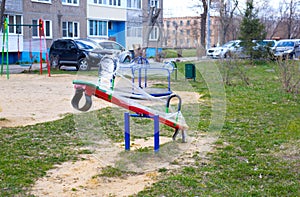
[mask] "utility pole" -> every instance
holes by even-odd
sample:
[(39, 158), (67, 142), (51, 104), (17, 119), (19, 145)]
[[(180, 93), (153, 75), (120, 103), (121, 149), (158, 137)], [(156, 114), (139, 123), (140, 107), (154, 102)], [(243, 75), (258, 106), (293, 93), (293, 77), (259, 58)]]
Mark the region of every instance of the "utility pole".
[(206, 44), (206, 49), (209, 49), (211, 44), (210, 41), (211, 41), (210, 38), (210, 33), (211, 35), (210, 28), (210, 0), (208, 0), (207, 9), (208, 7), (207, 12), (207, 37), (206, 35), (207, 39)]

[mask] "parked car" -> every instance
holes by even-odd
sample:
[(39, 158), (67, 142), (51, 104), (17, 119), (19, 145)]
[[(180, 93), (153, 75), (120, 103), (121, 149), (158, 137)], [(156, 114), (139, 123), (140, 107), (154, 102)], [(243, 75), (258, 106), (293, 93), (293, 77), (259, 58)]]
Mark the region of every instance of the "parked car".
[(282, 40), (278, 41), (277, 45), (276, 45), (274, 54), (276, 58), (282, 57), (284, 59), (290, 59), (299, 58), (300, 56), (300, 40), (296, 39), (284, 39), (286, 40)]
[(213, 58), (213, 54), (216, 49), (218, 49), (218, 47), (212, 47), (208, 49), (207, 48), (206, 55), (208, 57)]
[(274, 52), (277, 42), (276, 40), (255, 40), (253, 41), (256, 45), (253, 48), (253, 57), (256, 58), (268, 58), (273, 59), (274, 55)]
[(272, 50), (274, 50), (276, 46), (277, 42), (276, 40), (258, 40), (254, 42), (257, 44), (254, 48), (255, 49), (259, 50), (269, 48)]
[(241, 41), (239, 40), (234, 40), (230, 41), (226, 43), (220, 47), (216, 47), (212, 49), (209, 50), (213, 50), (212, 55), (213, 58), (226, 58), (228, 57), (230, 52), (234, 50), (235, 50), (235, 49)]
[(111, 51), (112, 52), (118, 56), (119, 60), (121, 63), (130, 62), (132, 58), (132, 56), (131, 52), (127, 50), (120, 44), (114, 41), (107, 40), (103, 39), (92, 38), (88, 38), (88, 40), (90, 40), (98, 44), (100, 48), (107, 51)]
[[(52, 68), (61, 68), (61, 66), (69, 66), (76, 67), (76, 70), (89, 70), (93, 65), (97, 66), (101, 59), (104, 54), (104, 50), (97, 50), (100, 48), (95, 43), (87, 40), (79, 39), (58, 39), (53, 42), (49, 50), (50, 64)], [(93, 52), (98, 54), (95, 56), (89, 56), (89, 52)]]

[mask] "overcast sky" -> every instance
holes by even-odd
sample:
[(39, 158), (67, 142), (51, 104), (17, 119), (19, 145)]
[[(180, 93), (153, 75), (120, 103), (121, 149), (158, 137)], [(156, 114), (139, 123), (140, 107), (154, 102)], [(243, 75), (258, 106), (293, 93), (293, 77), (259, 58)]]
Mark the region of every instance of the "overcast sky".
[[(171, 17), (178, 16), (176, 17), (191, 16), (199, 16), (199, 10), (197, 14), (197, 12), (195, 8), (191, 8), (196, 2), (200, 2), (202, 0), (164, 0), (164, 17)], [(282, 0), (269, 0), (270, 4), (270, 6), (277, 7), (278, 7), (279, 3)], [(247, 0), (240, 0), (244, 2)], [(260, 0), (256, 0), (256, 1), (261, 2)]]

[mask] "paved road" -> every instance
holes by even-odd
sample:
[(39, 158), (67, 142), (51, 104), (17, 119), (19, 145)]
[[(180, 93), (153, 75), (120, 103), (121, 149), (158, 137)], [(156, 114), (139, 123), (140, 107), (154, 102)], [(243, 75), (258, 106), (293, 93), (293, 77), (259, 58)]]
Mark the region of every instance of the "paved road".
[[(10, 64), (9, 67), (9, 73), (12, 74), (16, 74), (24, 72), (28, 72), (30, 67), (28, 66), (30, 65), (23, 66), (25, 65), (21, 66), (21, 65)], [(40, 64), (38, 63), (34, 64), (33, 63), (30, 70), (32, 71), (35, 70), (40, 70)], [(6, 76), (6, 70), (7, 66), (5, 63), (3, 66), (3, 75), (5, 74)], [(42, 68), (43, 70), (47, 70), (47, 66), (46, 64), (42, 64)], [(0, 67), (2, 66), (1, 64)]]
[[(26, 72), (30, 71), (29, 70), (29, 66), (23, 66), (14, 64), (10, 64), (9, 66), (9, 70), (10, 74), (16, 74)], [(200, 59), (196, 57), (185, 57), (181, 58), (173, 58), (163, 60), (165, 61), (194, 61), (209, 60), (206, 58), (200, 58)], [(30, 70), (32, 71), (36, 70), (39, 71), (40, 69), (40, 63), (33, 63)], [(43, 72), (47, 71), (47, 67), (46, 63), (43, 63), (42, 66)], [(4, 64), (3, 67), (3, 75), (6, 75), (6, 64)], [(72, 67), (64, 67), (64, 69), (69, 70), (75, 71), (74, 70), (74, 68)], [(152, 61), (154, 60), (150, 60), (150, 64)], [(0, 67), (1, 68), (1, 64)], [(1, 70), (0, 71), (1, 73)]]

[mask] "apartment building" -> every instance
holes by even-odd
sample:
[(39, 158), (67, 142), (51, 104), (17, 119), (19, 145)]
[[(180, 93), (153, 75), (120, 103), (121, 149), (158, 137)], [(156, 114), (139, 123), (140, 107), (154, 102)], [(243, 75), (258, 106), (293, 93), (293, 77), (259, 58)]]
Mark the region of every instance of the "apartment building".
[[(87, 37), (87, 24), (86, 20), (87, 12), (87, 0), (23, 0), (23, 24), (32, 24), (37, 25), (40, 18), (44, 20), (44, 29), (45, 37), (47, 42), (47, 46), (50, 46), (53, 40), (59, 38), (76, 38)], [(38, 27), (34, 26), (31, 28), (27, 26), (23, 26), (23, 32), (25, 44), (31, 42), (32, 44), (32, 50), (39, 50), (39, 36)], [(24, 45), (26, 50), (26, 45)]]
[[(9, 45), (8, 46), (8, 50), (6, 47), (6, 43), (2, 43), (3, 46), (5, 51), (7, 50), (10, 52), (9, 61), (9, 62), (13, 62), (14, 60), (18, 58), (18, 51), (23, 51), (23, 37), (22, 32), (23, 34), (22, 28), (18, 28), (17, 26), (9, 26), (8, 28), (8, 32), (10, 36), (8, 38)], [(23, 17), (22, 19), (23, 9), (23, 1), (21, 0), (6, 0), (5, 12), (5, 16), (3, 17), (7, 18), (9, 23), (13, 24), (22, 23)], [(1, 39), (2, 37), (2, 31), (1, 33)]]
[[(29, 57), (28, 52), (33, 53), (38, 53), (40, 48), (39, 32), (37, 24), (40, 18), (44, 20), (44, 28), (47, 48), (49, 48), (53, 40), (60, 38), (85, 38), (89, 37), (115, 40), (127, 48), (132, 49), (132, 44), (139, 44), (143, 47), (143, 30), (148, 20), (144, 18), (149, 16), (150, 6), (155, 6), (163, 8), (163, 0), (6, 0), (5, 17), (9, 17), (9, 24), (21, 24), (26, 25), (19, 28), (15, 26), (10, 27), (9, 38), (9, 46), (13, 46), (14, 48), (9, 47), (10, 59), (9, 63), (13, 63), (17, 61), (16, 55), (17, 51), (22, 53), (22, 58)], [(159, 38), (155, 27), (154, 33), (151, 33), (151, 39), (149, 47), (156, 47)], [(163, 15), (162, 10), (158, 20), (162, 26)]]
[[(196, 48), (200, 45), (201, 33), (200, 35), (201, 29), (201, 16), (195, 16), (193, 17), (180, 17), (164, 18), (164, 29), (163, 46), (167, 48)], [(210, 30), (211, 34), (210, 39), (212, 45), (217, 45), (219, 42), (219, 34), (218, 36), (219, 31), (218, 18), (216, 17), (211, 17), (211, 25)]]

